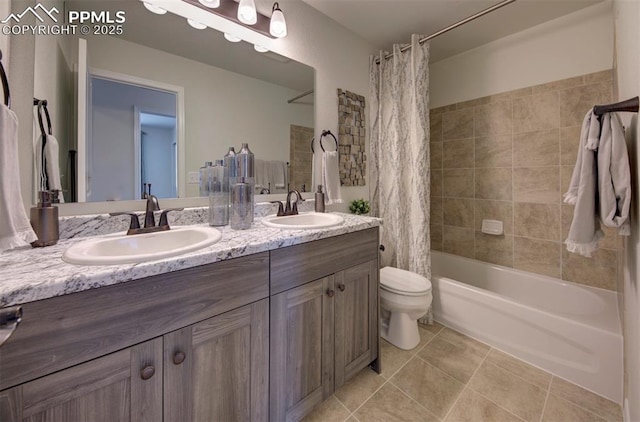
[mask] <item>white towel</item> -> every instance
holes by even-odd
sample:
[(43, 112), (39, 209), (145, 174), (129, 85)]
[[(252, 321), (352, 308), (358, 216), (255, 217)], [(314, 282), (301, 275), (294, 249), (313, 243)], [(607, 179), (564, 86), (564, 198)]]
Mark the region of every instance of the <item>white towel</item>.
[(324, 151), (322, 158), (322, 177), (325, 190), (325, 201), (327, 205), (342, 203), (339, 174), (339, 155), (338, 151)]
[(277, 189), (282, 189), (286, 187), (285, 168), (285, 163), (281, 161), (269, 161), (270, 170), (269, 172), (271, 176), (271, 180), (274, 186), (273, 187)]
[(58, 198), (60, 203), (64, 203), (64, 199), (61, 185), (59, 165), (59, 144), (56, 138), (51, 135), (47, 135), (46, 140), (44, 154), (45, 152), (46, 169), (43, 169), (41, 164), (42, 156), (43, 135), (40, 135), (37, 140), (34, 153), (35, 157), (36, 169), (40, 182), (39, 189), (42, 191), (47, 189), (44, 184), (45, 176), (42, 171), (46, 172), (46, 178), (49, 183), (49, 191), (57, 190), (59, 191)]
[(260, 159), (255, 159), (255, 186), (258, 191), (263, 188), (268, 188), (268, 178), (266, 177), (265, 166), (266, 165), (265, 161)]
[(0, 199), (0, 245), (0, 251), (6, 250), (20, 246), (27, 245), (37, 239), (24, 209), (20, 188), (20, 179), (18, 153), (18, 140), (17, 136), (18, 124), (16, 115), (4, 104), (0, 104)]

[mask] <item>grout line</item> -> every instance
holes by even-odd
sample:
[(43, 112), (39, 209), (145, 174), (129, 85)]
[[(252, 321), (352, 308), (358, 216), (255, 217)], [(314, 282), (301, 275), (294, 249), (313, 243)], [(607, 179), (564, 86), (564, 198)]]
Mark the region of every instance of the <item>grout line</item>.
[(431, 411), (403, 390), (397, 385), (389, 380), (389, 383), (397, 389), (403, 395), (423, 409), (430, 415), (434, 416), (437, 420), (441, 420), (444, 421), (444, 419), (442, 419), (437, 416)]
[[(609, 421), (609, 416), (598, 414), (591, 410), (586, 408), (579, 404), (569, 399), (556, 394), (550, 392), (552, 382), (554, 378), (557, 378), (570, 383), (575, 386), (589, 393), (593, 394), (602, 399), (609, 400), (604, 397), (583, 388), (579, 386), (554, 375), (552, 375), (552, 381), (549, 386), (549, 393), (560, 399), (565, 401), (570, 404), (583, 410), (590, 414), (591, 414), (605, 421)], [(617, 405), (622, 409), (622, 405), (615, 403)]]
[(352, 413), (353, 414), (355, 418), (355, 413), (366, 404), (369, 400), (389, 382), (389, 380), (385, 380), (374, 392), (363, 401), (360, 405), (356, 407)]
[[(548, 400), (550, 393), (550, 389), (551, 388), (549, 388), (546, 395), (542, 410), (539, 420), (541, 422), (543, 421), (543, 418), (545, 413)], [(549, 386), (550, 387), (550, 383)]]

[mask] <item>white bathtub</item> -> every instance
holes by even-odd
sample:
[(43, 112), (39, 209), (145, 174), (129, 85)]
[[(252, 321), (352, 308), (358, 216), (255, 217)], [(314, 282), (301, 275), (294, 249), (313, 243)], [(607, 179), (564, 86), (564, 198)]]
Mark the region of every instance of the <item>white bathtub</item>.
[(618, 403), (622, 402), (622, 363), (623, 345), (615, 293), (539, 275), (443, 253), (432, 251), (433, 310), (435, 320), (455, 329)]

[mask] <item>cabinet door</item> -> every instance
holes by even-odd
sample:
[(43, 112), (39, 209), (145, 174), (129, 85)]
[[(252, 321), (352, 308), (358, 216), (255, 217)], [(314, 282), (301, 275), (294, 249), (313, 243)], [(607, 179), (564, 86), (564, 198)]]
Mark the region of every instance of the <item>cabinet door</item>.
[(209, 421), (268, 421), (268, 413), (269, 305), (268, 298), (165, 335), (165, 355), (164, 422)]
[(378, 273), (377, 260), (373, 260), (348, 269), (335, 274), (336, 291), (335, 312), (335, 388), (337, 389), (353, 376), (377, 358), (378, 348)]
[(312, 410), (316, 406), (333, 393), (333, 350), (334, 278), (330, 276), (278, 294), (271, 297), (271, 318), (270, 409), (271, 421), (297, 421)]
[(38, 421), (57, 422), (81, 422), (144, 421), (153, 422), (162, 420), (162, 337), (141, 344), (47, 376), (11, 389), (0, 392), (0, 420), (16, 422), (34, 422)]

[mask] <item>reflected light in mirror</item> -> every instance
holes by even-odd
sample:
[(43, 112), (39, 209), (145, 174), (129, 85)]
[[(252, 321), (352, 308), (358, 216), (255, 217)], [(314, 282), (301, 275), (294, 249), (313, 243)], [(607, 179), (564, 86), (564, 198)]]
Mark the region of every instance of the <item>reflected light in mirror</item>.
[(165, 14), (168, 12), (166, 10), (160, 7), (147, 2), (143, 2), (144, 5), (146, 9), (153, 13), (161, 15)]

